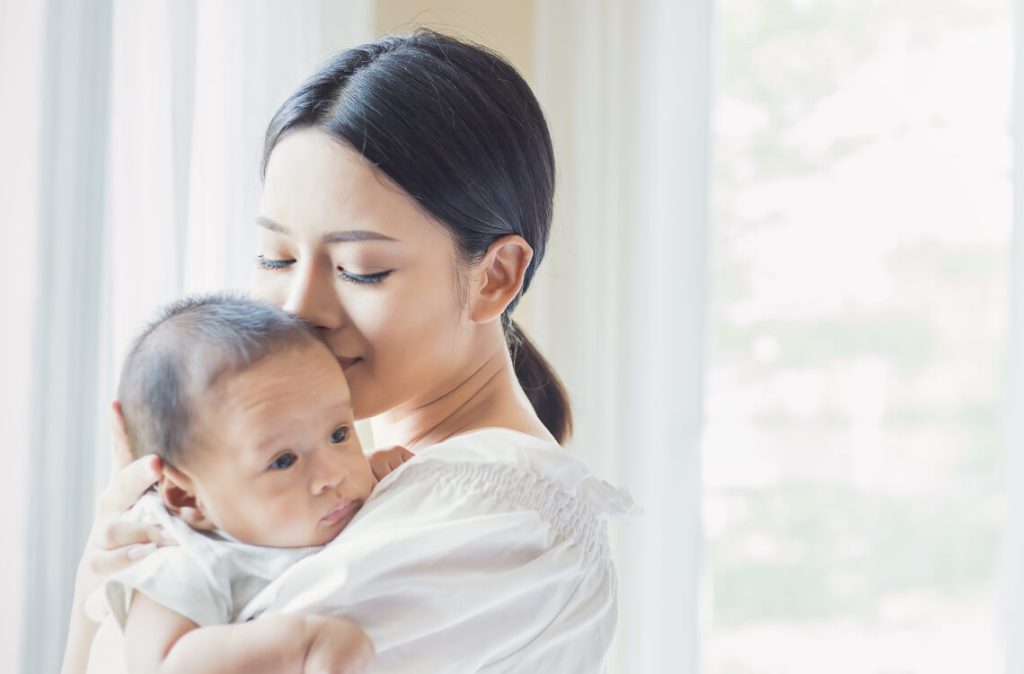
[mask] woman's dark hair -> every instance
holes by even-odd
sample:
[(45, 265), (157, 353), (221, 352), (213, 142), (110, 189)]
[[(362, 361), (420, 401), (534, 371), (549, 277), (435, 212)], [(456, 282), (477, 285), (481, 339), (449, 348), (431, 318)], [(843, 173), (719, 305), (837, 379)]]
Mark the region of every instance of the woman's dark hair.
[[(519, 234), (534, 249), (521, 292), (525, 293), (545, 252), (551, 224), (555, 174), (552, 144), (543, 113), (528, 85), (511, 65), (487, 48), (423, 29), (408, 37), (389, 36), (335, 55), (282, 104), (270, 122), (265, 141), (262, 169), (264, 173), (272, 150), (283, 135), (294, 129), (317, 128), (340, 140), (365, 157), (450, 231), (462, 264), (478, 262), (498, 237)], [(502, 324), (518, 379), (542, 422), (561, 444), (572, 434), (571, 412), (565, 388), (548, 362), (511, 319), (518, 295), (503, 313)]]

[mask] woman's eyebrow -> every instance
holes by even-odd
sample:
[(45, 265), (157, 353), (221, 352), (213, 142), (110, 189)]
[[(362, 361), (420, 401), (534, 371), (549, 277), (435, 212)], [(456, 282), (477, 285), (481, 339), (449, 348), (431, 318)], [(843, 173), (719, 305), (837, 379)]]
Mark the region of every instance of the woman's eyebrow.
[[(366, 230), (348, 230), (344, 231), (337, 231), (325, 233), (321, 238), (322, 243), (327, 244), (343, 242), (364, 241), (396, 241), (396, 239), (377, 232)], [(283, 226), (263, 216), (256, 217), (257, 225), (272, 231), (287, 235), (292, 234), (289, 230)]]

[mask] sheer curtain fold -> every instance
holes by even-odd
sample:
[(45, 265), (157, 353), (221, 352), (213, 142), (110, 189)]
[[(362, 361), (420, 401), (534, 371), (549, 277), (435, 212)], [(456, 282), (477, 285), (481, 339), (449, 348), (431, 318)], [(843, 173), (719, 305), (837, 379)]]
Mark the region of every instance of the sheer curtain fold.
[(191, 145), (189, 138), (180, 136), (181, 118), (192, 113), (181, 105), (188, 100), (186, 79), (190, 74), (176, 71), (177, 65), (192, 49), (178, 39), (182, 24), (168, 20), (174, 2), (139, 3), (121, 0), (114, 3), (114, 45), (109, 182), (111, 230), (110, 303), (115, 353), (123, 353), (141, 321), (155, 306), (174, 297), (180, 289), (181, 228), (188, 194), (182, 192), (183, 167)]
[(1010, 334), (1008, 344), (1003, 449), (1005, 453), (1007, 506), (1002, 567), (1002, 637), (1006, 647), (1007, 674), (1024, 674), (1024, 641), (1020, 637), (1024, 632), (1024, 116), (1024, 4), (1023, 0), (1015, 2), (1015, 54), (1013, 119), (1014, 153), (1014, 199), (1013, 212), (1014, 232), (1012, 237)]
[(632, 489), (645, 514), (616, 528), (616, 550), (620, 582), (620, 622), (610, 662), (611, 672), (697, 672), (699, 659), (697, 615), (701, 540), (700, 509), (700, 448), (707, 281), (707, 146), (710, 100), (710, 1), (633, 3), (611, 0), (598, 4), (580, 1), (537, 5), (537, 92), (551, 125), (559, 167), (555, 226), (546, 259), (524, 311), (524, 323), (572, 390), (577, 425), (573, 449), (598, 472)]
[(21, 666), (25, 673), (58, 671), (63, 650), (63, 628), (71, 603), (76, 563), (90, 518), (93, 488), (90, 452), (86, 448), (95, 434), (97, 421), (93, 395), (99, 374), (97, 357), (102, 336), (95, 319), (101, 312), (100, 299), (106, 255), (105, 197), (104, 171), (109, 109), (111, 6), (110, 0), (47, 2), (44, 21), (40, 161), (38, 167), (38, 242), (34, 275), (37, 302), (33, 305), (31, 376), (27, 487), (28, 509), (25, 592)]
[(43, 97), (40, 84), (43, 80), (44, 60), (45, 12), (41, 3), (0, 3), (0, 92), (17, 92), (17, 105), (4, 105), (0, 111), (0, 179), (5, 213), (4, 238), (8, 250), (14, 251), (0, 268), (0, 304), (4, 309), (4, 320), (15, 329), (5, 331), (0, 352), (0, 370), (4, 375), (4, 385), (0, 392), (0, 432), (5, 441), (4, 470), (0, 472), (0, 510), (5, 516), (0, 522), (0, 537), (8, 543), (7, 554), (0, 554), (0, 577), (8, 580), (0, 610), (0, 670), (12, 672), (20, 671), (19, 652), (22, 646), (24, 619), (21, 609), (27, 596), (24, 580), (27, 566), (22, 550), (26, 541), (28, 512), (26, 478), (29, 464), (30, 412), (35, 402), (28, 393), (32, 385), (32, 356), (34, 336), (25, 326), (31, 326), (35, 306), (37, 223), (41, 204), (38, 200), (41, 158)]

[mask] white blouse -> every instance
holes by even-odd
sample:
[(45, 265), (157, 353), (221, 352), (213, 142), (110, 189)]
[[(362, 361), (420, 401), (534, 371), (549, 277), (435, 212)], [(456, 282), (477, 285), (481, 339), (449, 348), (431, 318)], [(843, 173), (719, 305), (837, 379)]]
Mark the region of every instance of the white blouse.
[(289, 612), (344, 615), (364, 627), (378, 651), (373, 674), (429, 672), (433, 674), (478, 672), (585, 673), (600, 672), (616, 623), (616, 579), (608, 545), (606, 518), (627, 512), (633, 506), (628, 496), (593, 476), (585, 466), (557, 444), (507, 429), (483, 429), (452, 438), (422, 451), (383, 480), (349, 527), (323, 550), (295, 563), (251, 601), (239, 616), (239, 621), (266, 613)]

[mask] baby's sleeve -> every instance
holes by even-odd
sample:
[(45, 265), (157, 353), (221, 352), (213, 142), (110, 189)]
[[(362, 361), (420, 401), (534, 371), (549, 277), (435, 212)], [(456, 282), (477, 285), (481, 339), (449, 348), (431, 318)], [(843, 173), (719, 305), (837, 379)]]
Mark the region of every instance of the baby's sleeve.
[(182, 521), (172, 517), (164, 508), (158, 495), (151, 492), (144, 495), (126, 515), (126, 519), (158, 524), (176, 540), (178, 544), (158, 548), (146, 557), (109, 577), (102, 587), (102, 601), (123, 631), (134, 592), (141, 592), (157, 602), (202, 626), (227, 623), (231, 621), (232, 600), (230, 582), (214, 571), (214, 557), (201, 534), (193, 531)]
[(201, 627), (229, 623), (231, 613), (230, 588), (219, 587), (212, 576), (193, 557), (185, 545), (181, 544), (159, 548), (143, 559), (109, 578), (104, 585), (104, 592), (108, 608), (123, 631), (134, 592), (141, 592), (156, 602), (192, 621)]

